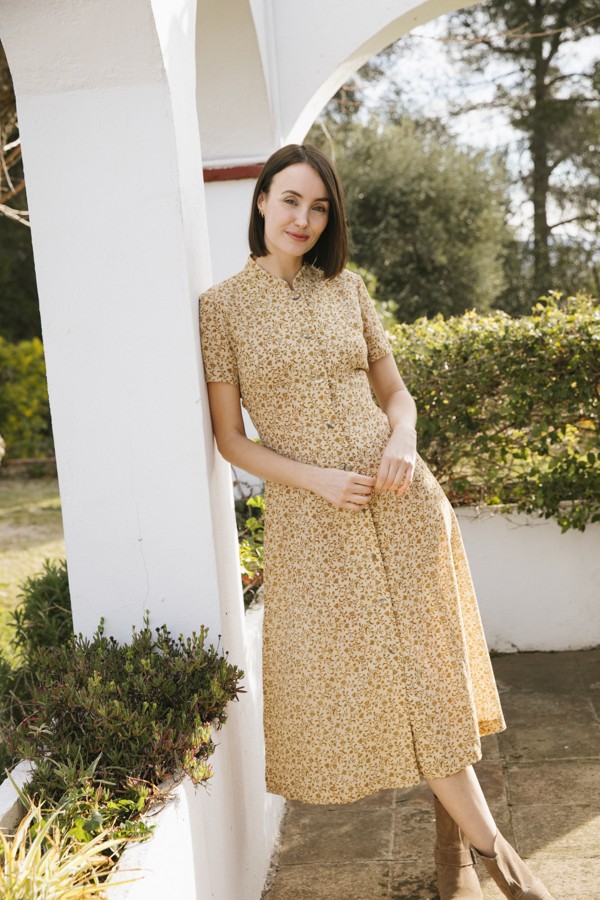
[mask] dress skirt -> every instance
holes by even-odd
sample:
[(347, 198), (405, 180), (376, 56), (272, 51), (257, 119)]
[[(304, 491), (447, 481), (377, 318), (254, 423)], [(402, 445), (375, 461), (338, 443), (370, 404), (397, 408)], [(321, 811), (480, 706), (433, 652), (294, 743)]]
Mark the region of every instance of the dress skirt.
[(441, 778), (481, 759), (480, 736), (504, 730), (505, 724), (455, 510), (420, 455), (409, 491), (401, 499), (392, 491), (374, 492), (365, 511), (341, 510), (309, 491), (267, 482), (266, 491), (263, 686), (267, 790), (285, 797), (312, 803), (346, 803), (386, 788), (416, 785), (422, 777)]

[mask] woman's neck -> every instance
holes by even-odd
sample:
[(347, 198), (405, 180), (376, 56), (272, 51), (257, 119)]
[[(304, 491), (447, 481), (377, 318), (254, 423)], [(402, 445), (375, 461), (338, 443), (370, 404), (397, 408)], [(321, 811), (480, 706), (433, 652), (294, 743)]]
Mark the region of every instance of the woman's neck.
[(273, 275), (283, 279), (292, 287), (294, 279), (302, 267), (303, 261), (303, 257), (287, 257), (284, 259), (272, 253), (266, 256), (254, 257), (257, 264), (266, 271)]

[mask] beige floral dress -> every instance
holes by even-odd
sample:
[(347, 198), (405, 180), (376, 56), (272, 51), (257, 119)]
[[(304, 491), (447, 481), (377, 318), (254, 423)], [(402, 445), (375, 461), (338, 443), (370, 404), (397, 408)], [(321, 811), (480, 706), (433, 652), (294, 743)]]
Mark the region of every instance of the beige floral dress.
[[(388, 787), (417, 785), (422, 777), (445, 777), (482, 758), (480, 736), (506, 729), (459, 528), (453, 509), (427, 465), (418, 454), (414, 479), (404, 498), (391, 491), (374, 492), (365, 511), (343, 510), (311, 491), (265, 481), (263, 682), (266, 785), (270, 792), (310, 803), (346, 803)], [(370, 390), (367, 374), (369, 363), (391, 352), (390, 344), (361, 278), (348, 270), (327, 282), (318, 269), (304, 264), (290, 288), (284, 280), (265, 271), (250, 257), (241, 272), (204, 293), (200, 299), (201, 345), (206, 380), (235, 384), (265, 447), (306, 463), (375, 475), (392, 429)]]

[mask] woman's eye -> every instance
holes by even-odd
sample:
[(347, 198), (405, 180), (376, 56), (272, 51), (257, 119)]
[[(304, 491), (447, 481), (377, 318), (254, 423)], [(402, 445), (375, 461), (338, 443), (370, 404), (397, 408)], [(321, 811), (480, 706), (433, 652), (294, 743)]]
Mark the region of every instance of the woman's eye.
[(293, 205), (295, 205), (296, 202), (294, 198), (290, 197), (286, 198), (285, 198), (284, 202)]
[(328, 211), (326, 207), (322, 206), (317, 206), (313, 208), (318, 212), (327, 213), (327, 210)]

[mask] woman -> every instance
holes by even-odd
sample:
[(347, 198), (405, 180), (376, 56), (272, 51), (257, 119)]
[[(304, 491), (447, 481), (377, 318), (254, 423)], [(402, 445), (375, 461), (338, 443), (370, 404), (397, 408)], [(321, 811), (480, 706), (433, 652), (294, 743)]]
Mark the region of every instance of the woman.
[[(199, 300), (202, 349), (213, 427), (219, 451), (227, 461), (265, 480), (263, 683), (267, 789), (284, 797), (314, 803), (345, 803), (388, 787), (414, 785), (424, 778), (434, 793), (437, 837), (435, 852), (440, 898), (481, 897), (473, 849), (507, 897), (551, 898), (548, 892), (498, 831), (471, 765), (481, 758), (480, 736), (506, 729), (456, 517), (445, 494), (416, 450), (416, 407), (395, 365), (388, 340), (361, 278), (346, 269), (347, 241), (342, 189), (330, 160), (311, 145), (288, 145), (273, 154), (263, 168), (253, 196), (249, 234), (251, 254), (242, 272), (205, 292)], [(240, 409), (240, 397), (259, 433), (261, 446), (247, 438)]]

